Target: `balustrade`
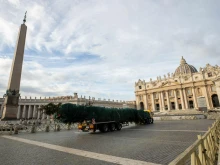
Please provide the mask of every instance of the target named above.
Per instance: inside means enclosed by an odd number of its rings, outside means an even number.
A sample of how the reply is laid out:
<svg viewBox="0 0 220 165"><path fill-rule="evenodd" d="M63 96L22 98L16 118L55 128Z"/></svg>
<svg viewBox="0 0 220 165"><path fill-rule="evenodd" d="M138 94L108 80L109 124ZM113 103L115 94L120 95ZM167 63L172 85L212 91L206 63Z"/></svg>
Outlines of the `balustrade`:
<svg viewBox="0 0 220 165"><path fill-rule="evenodd" d="M190 165L214 165L216 162L216 156L218 153L219 148L220 132L220 120L216 120L216 121L212 126L203 136L199 135L198 136L198 140L195 142L189 147L181 154L168 165L181 165L190 164L186 162L191 162Z"/></svg>

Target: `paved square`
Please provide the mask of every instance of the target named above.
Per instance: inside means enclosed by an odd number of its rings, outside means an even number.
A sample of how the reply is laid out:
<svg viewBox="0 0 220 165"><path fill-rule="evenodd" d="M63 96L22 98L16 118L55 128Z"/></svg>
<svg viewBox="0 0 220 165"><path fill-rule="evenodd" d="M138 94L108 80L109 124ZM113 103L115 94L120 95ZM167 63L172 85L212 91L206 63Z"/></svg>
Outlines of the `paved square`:
<svg viewBox="0 0 220 165"><path fill-rule="evenodd" d="M46 145L41 147L36 145L9 139L0 136L0 156L2 160L1 163L13 165L14 164L55 164L59 165L68 164L114 164L106 160L108 159L124 158L128 158L132 165L132 160L142 162L146 162L158 164L167 164L194 142L197 138L197 134L204 134L215 120L182 120L180 121L157 121L152 125L146 125L130 126L119 131L104 133L98 133L93 134L85 132L80 132L77 130L64 131L58 132L52 132L47 133L43 132L38 132L34 134L26 133L19 133L21 134L10 136L12 137L26 139L39 142L51 144L61 147L66 147L80 152L89 151L86 156L82 156L72 153L63 152L52 149L46 148ZM97 157L100 154L104 154L106 158L97 159L91 156L94 153ZM122 164L125 159L120 161L116 164ZM116 160L112 160L112 162L116 162Z"/></svg>

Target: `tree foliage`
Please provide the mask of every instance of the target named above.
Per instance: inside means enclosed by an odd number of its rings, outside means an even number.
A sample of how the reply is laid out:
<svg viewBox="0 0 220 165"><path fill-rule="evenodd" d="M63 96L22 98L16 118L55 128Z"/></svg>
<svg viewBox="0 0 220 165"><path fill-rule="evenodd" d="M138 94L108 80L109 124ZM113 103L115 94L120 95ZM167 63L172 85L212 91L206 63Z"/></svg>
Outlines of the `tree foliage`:
<svg viewBox="0 0 220 165"><path fill-rule="evenodd" d="M43 105L41 108L41 110L44 110L47 115L51 115L56 114L59 110L62 104L62 103L55 104L53 103L48 103L47 105Z"/></svg>
<svg viewBox="0 0 220 165"><path fill-rule="evenodd" d="M130 108L122 109L112 108L98 107L92 106L76 105L69 103L67 103L62 105L55 116L58 120L62 122L67 123L81 122L85 120L90 120L95 119L96 122L114 121L123 123L124 122L134 122L139 123L143 122L147 119L145 118L150 118L150 116L149 112L145 112L142 110L138 110Z"/></svg>

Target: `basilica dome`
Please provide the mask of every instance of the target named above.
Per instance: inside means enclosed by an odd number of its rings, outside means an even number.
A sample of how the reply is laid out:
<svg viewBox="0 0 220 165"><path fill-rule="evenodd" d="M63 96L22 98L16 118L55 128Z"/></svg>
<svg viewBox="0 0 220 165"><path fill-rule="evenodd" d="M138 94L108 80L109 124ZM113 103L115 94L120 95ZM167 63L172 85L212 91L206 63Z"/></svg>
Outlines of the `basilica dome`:
<svg viewBox="0 0 220 165"><path fill-rule="evenodd" d="M193 73L198 72L196 68L194 66L187 64L185 59L182 57L180 62L180 66L175 70L174 76L184 75L185 74L189 74Z"/></svg>

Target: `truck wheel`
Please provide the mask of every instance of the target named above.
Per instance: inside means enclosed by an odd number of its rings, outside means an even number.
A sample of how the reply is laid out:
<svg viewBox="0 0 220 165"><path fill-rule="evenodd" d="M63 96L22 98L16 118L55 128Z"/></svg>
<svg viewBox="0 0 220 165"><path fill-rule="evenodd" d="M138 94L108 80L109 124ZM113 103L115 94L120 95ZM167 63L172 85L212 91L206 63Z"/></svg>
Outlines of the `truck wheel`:
<svg viewBox="0 0 220 165"><path fill-rule="evenodd" d="M104 132L103 129L103 125L100 125L99 128L100 132Z"/></svg>
<svg viewBox="0 0 220 165"><path fill-rule="evenodd" d="M122 126L122 124L120 123L118 124L117 125L116 129L119 130L121 130Z"/></svg>
<svg viewBox="0 0 220 165"><path fill-rule="evenodd" d="M116 123L111 123L109 129L111 130L109 131L114 131L116 129L115 124Z"/></svg>
<svg viewBox="0 0 220 165"><path fill-rule="evenodd" d="M107 124L103 124L102 127L102 131L104 132L108 132L108 125Z"/></svg>
<svg viewBox="0 0 220 165"><path fill-rule="evenodd" d="M152 117L151 119L151 124L155 123L154 122L154 119Z"/></svg>

